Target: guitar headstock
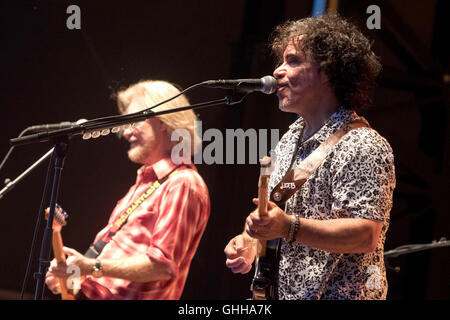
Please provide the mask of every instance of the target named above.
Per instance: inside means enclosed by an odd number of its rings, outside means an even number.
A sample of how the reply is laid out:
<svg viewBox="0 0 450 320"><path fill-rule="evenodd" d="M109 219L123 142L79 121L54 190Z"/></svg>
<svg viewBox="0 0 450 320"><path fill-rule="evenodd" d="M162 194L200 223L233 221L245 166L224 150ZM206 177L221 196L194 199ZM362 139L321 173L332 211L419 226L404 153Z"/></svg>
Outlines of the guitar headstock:
<svg viewBox="0 0 450 320"><path fill-rule="evenodd" d="M53 226L52 226L54 230L59 231L61 230L61 228L67 225L68 214L57 204L56 204L54 217L53 222ZM48 220L48 217L50 212L50 208L45 209L45 219Z"/></svg>

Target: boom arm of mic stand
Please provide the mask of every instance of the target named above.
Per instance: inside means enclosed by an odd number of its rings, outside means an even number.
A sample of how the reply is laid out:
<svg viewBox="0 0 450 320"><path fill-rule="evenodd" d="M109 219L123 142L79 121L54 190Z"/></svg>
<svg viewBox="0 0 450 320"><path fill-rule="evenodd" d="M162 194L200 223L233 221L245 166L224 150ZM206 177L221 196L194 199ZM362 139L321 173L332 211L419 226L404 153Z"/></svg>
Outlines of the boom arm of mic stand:
<svg viewBox="0 0 450 320"><path fill-rule="evenodd" d="M2 199L6 193L7 193L11 190L23 179L29 174L38 166L53 154L54 148L52 148L32 165L27 169L20 175L15 179L7 184L0 192L0 199Z"/></svg>
<svg viewBox="0 0 450 320"><path fill-rule="evenodd" d="M434 248L450 246L450 240L446 240L444 237L443 239L427 244L417 244L401 246L389 251L385 252L384 255L385 258L391 258L398 257L398 256L411 253L425 250L434 249Z"/></svg>
<svg viewBox="0 0 450 320"><path fill-rule="evenodd" d="M187 110L205 108L211 106L224 105L233 105L241 102L245 98L247 94L234 94L221 99L195 104L183 107L155 112L147 109L143 111L132 114L123 115L108 121L99 122L94 119L82 124L74 125L73 127L57 130L28 135L21 137L10 139L10 143L12 146L29 144L41 142L45 142L57 139L61 137L71 137L77 135L81 135L87 132L100 131L98 130L108 129L145 120L160 115Z"/></svg>

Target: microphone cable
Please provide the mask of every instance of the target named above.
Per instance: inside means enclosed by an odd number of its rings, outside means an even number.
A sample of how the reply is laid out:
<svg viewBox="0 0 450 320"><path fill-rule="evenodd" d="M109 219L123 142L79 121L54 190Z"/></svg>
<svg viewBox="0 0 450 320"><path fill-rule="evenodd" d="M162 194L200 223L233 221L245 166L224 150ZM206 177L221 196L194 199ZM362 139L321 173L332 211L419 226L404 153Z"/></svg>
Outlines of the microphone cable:
<svg viewBox="0 0 450 320"><path fill-rule="evenodd" d="M6 155L0 164L0 173L7 160L9 158L13 151L15 147L16 146L11 146ZM21 132L18 137L22 137L24 134L30 130L31 130L31 127L28 127Z"/></svg>
<svg viewBox="0 0 450 320"><path fill-rule="evenodd" d="M203 85L203 83L197 83L183 90L179 93L150 107L146 109L134 113L123 115L116 115L98 118L90 120L82 124L87 127L91 124L97 124L95 125L102 124L108 126L111 122L116 120L119 119L123 119L125 120L131 118L136 115L140 114L144 114L147 113L153 109L174 99L175 99L180 96L195 88Z"/></svg>

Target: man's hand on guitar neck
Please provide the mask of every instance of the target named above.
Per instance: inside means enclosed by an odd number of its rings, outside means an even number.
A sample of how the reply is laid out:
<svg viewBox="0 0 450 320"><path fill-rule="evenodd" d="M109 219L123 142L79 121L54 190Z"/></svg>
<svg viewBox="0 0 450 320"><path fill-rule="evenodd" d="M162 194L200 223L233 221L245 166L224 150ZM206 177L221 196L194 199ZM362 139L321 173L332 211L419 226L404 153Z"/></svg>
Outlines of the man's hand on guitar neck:
<svg viewBox="0 0 450 320"><path fill-rule="evenodd" d="M226 256L226 266L231 269L232 273L239 273L243 274L247 273L251 270L253 262L255 258L256 254L256 240L250 237L244 232L230 240L225 249L224 252Z"/></svg>
<svg viewBox="0 0 450 320"><path fill-rule="evenodd" d="M68 266L77 266L80 273L79 276L83 276L90 273L92 268L95 263L95 259L91 259L84 256L80 253L75 250L70 248L64 247L64 252L68 257L65 263L58 263L55 258L51 262L50 267L46 275L46 280L45 282L51 292L55 294L60 294L61 292L60 284L59 279L66 279L73 274L68 272Z"/></svg>
<svg viewBox="0 0 450 320"><path fill-rule="evenodd" d="M67 272L67 266L77 266L81 272L80 277L91 273L95 264L95 259L88 258L83 255L77 251L68 247L64 247L64 253L68 256L66 263L58 263L52 261L49 271L51 273L55 276L61 278L65 278L71 275Z"/></svg>
<svg viewBox="0 0 450 320"><path fill-rule="evenodd" d="M278 238L287 238L288 236L291 222L291 218L273 202L268 201L267 210L267 215L260 217L258 209L255 210L247 217L244 232L251 237L260 240L270 240ZM258 199L254 197L253 201L255 205L258 205Z"/></svg>

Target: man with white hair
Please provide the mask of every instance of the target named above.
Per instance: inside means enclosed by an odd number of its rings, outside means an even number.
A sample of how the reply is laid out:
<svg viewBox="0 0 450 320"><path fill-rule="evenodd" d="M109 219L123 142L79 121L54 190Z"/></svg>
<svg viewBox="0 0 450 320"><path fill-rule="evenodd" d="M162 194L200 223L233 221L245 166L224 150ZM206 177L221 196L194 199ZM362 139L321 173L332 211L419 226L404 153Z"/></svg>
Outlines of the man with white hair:
<svg viewBox="0 0 450 320"><path fill-rule="evenodd" d="M68 278L68 267L77 266L84 278L77 299L179 299L182 293L190 265L209 218L210 204L207 186L193 165L176 165L171 158L171 150L176 142L171 141L171 133L177 129L187 130L190 134L191 150L195 150L194 144L199 138L194 139L194 122L197 118L192 110L166 114L140 122L126 129L122 133L131 145L127 155L131 161L142 165L137 172L136 184L132 186L113 211L107 224L97 235L88 252L84 255L71 248L63 248L68 257L66 263L58 264L53 259L46 278L46 284L53 293L60 293L59 278ZM133 113L150 107L181 92L171 84L163 81L141 81L118 93L117 98L119 111L124 114ZM186 106L190 103L184 95L154 109L158 111Z"/></svg>

